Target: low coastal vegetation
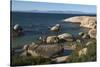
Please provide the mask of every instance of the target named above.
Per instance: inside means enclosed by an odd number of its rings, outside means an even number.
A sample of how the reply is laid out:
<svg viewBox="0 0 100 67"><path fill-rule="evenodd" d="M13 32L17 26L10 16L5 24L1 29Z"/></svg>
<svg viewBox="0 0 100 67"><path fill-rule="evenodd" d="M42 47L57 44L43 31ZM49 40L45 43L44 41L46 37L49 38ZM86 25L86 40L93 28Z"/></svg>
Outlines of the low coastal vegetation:
<svg viewBox="0 0 100 67"><path fill-rule="evenodd" d="M65 63L80 62L97 61L96 60L96 40L94 39L89 39L89 41L88 39L86 43L86 41L82 42L78 41L70 42L66 42L63 44L71 47L73 43L74 44L76 45L76 47L72 52L69 56L68 54L68 58L64 60ZM30 65L45 64L50 64L58 62L56 61L52 61L52 58L45 58L41 57L37 56L39 57L29 56L31 55L27 56L13 55L12 58L12 65L16 66L17 65ZM79 55L79 51L84 48L87 48L88 50L85 56L84 53L80 58Z"/></svg>
<svg viewBox="0 0 100 67"><path fill-rule="evenodd" d="M68 42L65 44L72 44L72 43L77 45L77 46L69 56L68 54L68 58L63 61L63 63L68 63L81 62L87 62L96 61L96 40L95 39L91 39L87 41L89 41L89 42L82 44L83 43L73 42ZM12 57L12 61L11 65L14 66L27 65L32 65L45 64L53 64L58 62L56 61L52 61L53 58L45 58L41 57L37 56L39 57L27 56L22 57L24 56L14 55ZM79 51L84 48L87 48L88 50L86 54L87 55L81 55L83 56L79 57Z"/></svg>
<svg viewBox="0 0 100 67"><path fill-rule="evenodd" d="M71 63L76 62L87 62L96 61L96 40L95 39L91 39L93 40L89 40L91 41L87 43L82 46L82 44L77 45L77 47L72 53L67 61L67 62ZM82 48L87 48L87 52L85 56L84 53L80 58L79 55L79 50L84 49Z"/></svg>
<svg viewBox="0 0 100 67"><path fill-rule="evenodd" d="M14 66L18 66L31 65L36 65L43 64L47 64L51 63L51 59L49 58L36 57L29 56L23 57L16 55L17 56L12 56L12 60L11 65Z"/></svg>

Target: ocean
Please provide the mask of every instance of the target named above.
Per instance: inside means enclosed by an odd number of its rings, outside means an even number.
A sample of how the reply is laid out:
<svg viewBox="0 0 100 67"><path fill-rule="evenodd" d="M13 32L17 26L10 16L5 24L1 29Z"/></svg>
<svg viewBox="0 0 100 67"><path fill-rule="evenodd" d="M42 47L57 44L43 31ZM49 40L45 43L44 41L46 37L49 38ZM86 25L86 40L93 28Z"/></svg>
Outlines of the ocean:
<svg viewBox="0 0 100 67"><path fill-rule="evenodd" d="M28 44L37 40L40 36L44 36L55 35L55 33L49 31L49 27L51 27L56 24L61 24L61 29L59 34L63 33L67 33L65 32L72 34L72 35L77 37L78 33L84 31L88 30L88 29L80 27L79 24L68 23L62 22L63 19L75 16L87 16L85 15L90 16L94 16L96 15L86 14L87 15L83 14L62 14L46 13L36 13L20 12L11 12L11 25L19 24L23 29L23 31L24 35L20 36L21 37L11 38L11 44L12 48L16 48L20 46L22 46L26 44Z"/></svg>

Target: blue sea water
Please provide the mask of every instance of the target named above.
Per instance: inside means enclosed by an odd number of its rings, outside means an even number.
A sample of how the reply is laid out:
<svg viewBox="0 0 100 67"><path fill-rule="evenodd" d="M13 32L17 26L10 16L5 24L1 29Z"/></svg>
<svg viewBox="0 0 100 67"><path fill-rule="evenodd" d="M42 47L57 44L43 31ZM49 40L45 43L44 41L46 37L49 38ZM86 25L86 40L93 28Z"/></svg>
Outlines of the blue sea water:
<svg viewBox="0 0 100 67"><path fill-rule="evenodd" d="M40 36L51 35L55 35L54 33L50 32L48 27L50 27L56 24L61 24L61 28L60 33L64 33L67 32L73 35L73 36L77 36L79 32L88 30L84 28L82 28L78 25L80 24L75 24L62 22L63 19L75 16L84 16L84 13L83 15L81 14L57 14L41 13L33 13L17 12L11 12L11 25L20 24L20 25L23 29L24 33L24 35L19 37L13 38L11 39L12 43L11 44L12 48L14 48L25 45L26 44L28 44L32 42L37 40Z"/></svg>

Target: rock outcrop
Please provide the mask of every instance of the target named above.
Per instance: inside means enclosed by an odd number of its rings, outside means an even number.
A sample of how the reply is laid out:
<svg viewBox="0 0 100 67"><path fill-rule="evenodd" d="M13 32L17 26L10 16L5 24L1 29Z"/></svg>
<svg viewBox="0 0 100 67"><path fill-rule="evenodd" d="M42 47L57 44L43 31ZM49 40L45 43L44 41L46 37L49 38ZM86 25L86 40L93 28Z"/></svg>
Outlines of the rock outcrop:
<svg viewBox="0 0 100 67"><path fill-rule="evenodd" d="M78 34L81 38L86 39L90 38L90 37L87 33L81 32L78 33Z"/></svg>
<svg viewBox="0 0 100 67"><path fill-rule="evenodd" d="M35 43L28 45L28 48L25 44L24 51L21 55L22 56L27 56L27 54L33 56L40 56L46 58L53 57L55 55L59 54L62 50L63 49L62 46L55 44L51 45L49 44L43 45L33 44ZM25 50L25 48L26 48L26 49Z"/></svg>
<svg viewBox="0 0 100 67"><path fill-rule="evenodd" d="M48 36L46 40L46 43L57 43L59 40L57 36Z"/></svg>
<svg viewBox="0 0 100 67"><path fill-rule="evenodd" d="M20 35L21 34L13 30L11 32L11 36L14 37L16 37Z"/></svg>
<svg viewBox="0 0 100 67"><path fill-rule="evenodd" d="M96 29L90 29L88 33L89 34L91 38L96 38Z"/></svg>
<svg viewBox="0 0 100 67"><path fill-rule="evenodd" d="M84 34L84 32L79 32L78 34L79 36L83 36Z"/></svg>
<svg viewBox="0 0 100 67"><path fill-rule="evenodd" d="M74 16L76 17L71 17L63 20L64 22L68 22L77 23L81 23L81 21L82 21L84 16Z"/></svg>
<svg viewBox="0 0 100 67"><path fill-rule="evenodd" d="M68 41L73 41L73 38L71 34L67 33L63 33L63 34L58 35L58 37L61 41L61 39Z"/></svg>
<svg viewBox="0 0 100 67"><path fill-rule="evenodd" d="M91 28L96 28L96 17L92 16L74 16L76 17L72 17L64 20L62 21L66 22L79 23L80 23L81 28L82 27Z"/></svg>
<svg viewBox="0 0 100 67"><path fill-rule="evenodd" d="M21 31L22 33L22 28L19 24L15 24L17 25L14 25L13 30L20 33Z"/></svg>
<svg viewBox="0 0 100 67"><path fill-rule="evenodd" d="M56 24L56 25L50 28L50 31L57 32L60 30L60 24Z"/></svg>
<svg viewBox="0 0 100 67"><path fill-rule="evenodd" d="M86 43L86 46L88 46L94 43L91 41L90 41Z"/></svg>
<svg viewBox="0 0 100 67"><path fill-rule="evenodd" d="M57 63L66 62L69 57L70 56L61 56L63 57L59 57L52 59L52 61Z"/></svg>
<svg viewBox="0 0 100 67"><path fill-rule="evenodd" d="M87 54L87 50L89 49L86 48L81 49L78 53L79 58L80 57Z"/></svg>
<svg viewBox="0 0 100 67"><path fill-rule="evenodd" d="M81 37L84 39L89 39L91 37L87 34L85 34Z"/></svg>
<svg viewBox="0 0 100 67"><path fill-rule="evenodd" d="M17 25L14 25L13 30L12 28L11 32L12 35L10 36L15 37L19 36L23 34L22 29L22 28L19 24L15 24Z"/></svg>
<svg viewBox="0 0 100 67"><path fill-rule="evenodd" d="M81 26L80 24L81 27L91 28L95 28L96 26L96 17L91 17L87 16L86 18L85 16L81 22Z"/></svg>

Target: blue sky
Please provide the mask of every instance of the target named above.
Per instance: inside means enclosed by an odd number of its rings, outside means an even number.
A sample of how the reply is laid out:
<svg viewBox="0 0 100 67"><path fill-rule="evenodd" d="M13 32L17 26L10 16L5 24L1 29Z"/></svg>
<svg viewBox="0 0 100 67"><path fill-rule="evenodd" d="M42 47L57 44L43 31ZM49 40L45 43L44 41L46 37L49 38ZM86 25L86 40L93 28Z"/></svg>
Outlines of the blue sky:
<svg viewBox="0 0 100 67"><path fill-rule="evenodd" d="M22 1L12 0L12 11L30 11L35 10L48 11L78 11L88 13L96 13L96 5L86 5L72 4L65 4L57 3L53 3L39 2L27 2L29 1L25 2L27 1Z"/></svg>

